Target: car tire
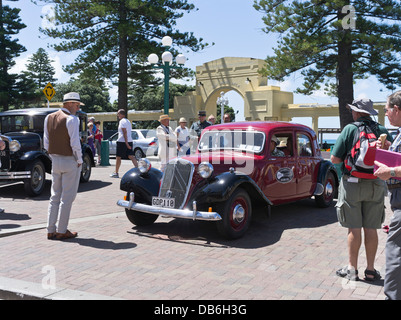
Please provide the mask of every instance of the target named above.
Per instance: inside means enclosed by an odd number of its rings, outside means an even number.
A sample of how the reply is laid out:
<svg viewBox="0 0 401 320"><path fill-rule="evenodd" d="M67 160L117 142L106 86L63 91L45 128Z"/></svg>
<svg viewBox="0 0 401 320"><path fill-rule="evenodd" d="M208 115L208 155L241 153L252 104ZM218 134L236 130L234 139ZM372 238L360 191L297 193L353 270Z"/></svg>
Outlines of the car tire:
<svg viewBox="0 0 401 320"><path fill-rule="evenodd" d="M222 214L222 220L217 222L217 227L220 234L229 239L236 239L242 237L248 229L251 221L252 215L252 207L249 195L244 189L238 188L233 192L228 201L220 204L218 209L218 213Z"/></svg>
<svg viewBox="0 0 401 320"><path fill-rule="evenodd" d="M337 193L337 187L335 177L333 173L329 171L326 175L325 181L323 182L324 190L322 194L318 196L315 196L315 201L317 206L322 208L326 208L332 205L332 204Z"/></svg>
<svg viewBox="0 0 401 320"><path fill-rule="evenodd" d="M43 192L45 185L46 177L46 173L44 165L42 161L38 159L36 159L27 167L27 171L30 171L31 177L30 179L25 179L24 182L24 189L28 196L38 196Z"/></svg>
<svg viewBox="0 0 401 320"><path fill-rule="evenodd" d="M133 210L125 209L126 215L129 221L133 224L137 226L147 226L152 224L157 220L158 216L159 215L150 214L137 211ZM129 197L129 193L127 193L128 198Z"/></svg>
<svg viewBox="0 0 401 320"><path fill-rule="evenodd" d="M141 212L138 211L125 209L126 215L129 221L133 224L137 226L147 226L152 224L157 220L158 216L159 215L155 215Z"/></svg>
<svg viewBox="0 0 401 320"><path fill-rule="evenodd" d="M86 153L85 153L83 157L82 172L81 170L80 182L85 183L89 181L90 180L92 165L91 157Z"/></svg>

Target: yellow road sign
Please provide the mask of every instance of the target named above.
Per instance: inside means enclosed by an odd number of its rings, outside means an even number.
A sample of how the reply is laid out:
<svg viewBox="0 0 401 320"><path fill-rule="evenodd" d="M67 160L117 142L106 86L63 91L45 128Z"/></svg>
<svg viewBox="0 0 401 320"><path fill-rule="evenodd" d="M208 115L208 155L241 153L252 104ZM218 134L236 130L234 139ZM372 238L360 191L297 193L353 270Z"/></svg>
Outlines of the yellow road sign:
<svg viewBox="0 0 401 320"><path fill-rule="evenodd" d="M52 83L48 83L44 89L43 88L43 92L48 100L49 101L53 98L56 92L55 91L52 85L50 84Z"/></svg>

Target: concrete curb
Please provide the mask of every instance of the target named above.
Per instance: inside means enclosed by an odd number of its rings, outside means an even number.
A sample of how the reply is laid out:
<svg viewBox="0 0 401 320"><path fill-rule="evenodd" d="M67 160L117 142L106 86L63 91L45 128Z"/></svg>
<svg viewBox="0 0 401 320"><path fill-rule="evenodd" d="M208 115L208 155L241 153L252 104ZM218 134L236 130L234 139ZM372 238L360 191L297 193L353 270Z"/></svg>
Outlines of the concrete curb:
<svg viewBox="0 0 401 320"><path fill-rule="evenodd" d="M0 277L0 299L7 300L123 300L112 297L96 294L62 288L52 288L46 289L40 284L25 281L2 277Z"/></svg>

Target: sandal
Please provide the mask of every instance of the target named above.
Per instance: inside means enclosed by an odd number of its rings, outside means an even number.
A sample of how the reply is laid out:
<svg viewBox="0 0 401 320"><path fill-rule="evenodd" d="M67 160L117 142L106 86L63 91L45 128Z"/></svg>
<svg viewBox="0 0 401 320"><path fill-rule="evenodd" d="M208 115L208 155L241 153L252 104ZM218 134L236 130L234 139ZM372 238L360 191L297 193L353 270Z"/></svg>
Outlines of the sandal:
<svg viewBox="0 0 401 320"><path fill-rule="evenodd" d="M76 232L71 232L68 230L67 229L66 233L56 233L55 238L55 239L60 240L68 239L77 237L78 233Z"/></svg>
<svg viewBox="0 0 401 320"><path fill-rule="evenodd" d="M369 270L366 269L364 273L365 274L365 278L363 278L367 281L371 281L380 280L381 278L381 277L380 273L376 270L374 269L373 271ZM370 276L372 277L367 277Z"/></svg>
<svg viewBox="0 0 401 320"><path fill-rule="evenodd" d="M346 279L354 281L358 281L359 279L358 274L358 270L353 269L349 269L348 266L346 266L336 271L336 275L340 277L346 278Z"/></svg>

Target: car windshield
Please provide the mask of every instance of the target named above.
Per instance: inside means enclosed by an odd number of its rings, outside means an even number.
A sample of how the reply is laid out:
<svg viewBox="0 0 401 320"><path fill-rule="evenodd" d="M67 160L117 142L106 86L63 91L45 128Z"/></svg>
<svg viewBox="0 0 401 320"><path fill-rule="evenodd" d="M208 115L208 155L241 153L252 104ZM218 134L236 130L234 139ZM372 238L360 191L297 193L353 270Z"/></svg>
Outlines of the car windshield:
<svg viewBox="0 0 401 320"><path fill-rule="evenodd" d="M198 149L202 152L206 151L217 150L226 150L245 151L255 153L259 153L263 150L265 142L265 133L256 131L236 130L232 131L228 130L211 130L204 133L199 143Z"/></svg>
<svg viewBox="0 0 401 320"><path fill-rule="evenodd" d="M0 132L4 133L11 132L27 131L32 132L43 132L45 115L41 116L18 115L17 115L12 115L8 116L2 116L0 119Z"/></svg>

